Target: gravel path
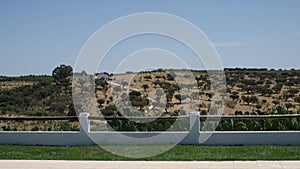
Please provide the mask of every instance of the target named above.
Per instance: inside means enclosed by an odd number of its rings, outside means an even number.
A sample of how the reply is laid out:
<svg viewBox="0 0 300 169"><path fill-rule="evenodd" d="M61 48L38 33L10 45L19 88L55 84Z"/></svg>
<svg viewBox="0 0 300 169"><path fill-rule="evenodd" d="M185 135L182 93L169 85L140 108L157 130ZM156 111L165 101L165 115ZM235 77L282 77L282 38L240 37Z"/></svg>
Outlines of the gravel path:
<svg viewBox="0 0 300 169"><path fill-rule="evenodd" d="M219 162L205 161L62 161L52 160L48 161L28 160L0 160L0 169L97 169L95 168L104 169L160 169L300 169L300 161L223 161Z"/></svg>

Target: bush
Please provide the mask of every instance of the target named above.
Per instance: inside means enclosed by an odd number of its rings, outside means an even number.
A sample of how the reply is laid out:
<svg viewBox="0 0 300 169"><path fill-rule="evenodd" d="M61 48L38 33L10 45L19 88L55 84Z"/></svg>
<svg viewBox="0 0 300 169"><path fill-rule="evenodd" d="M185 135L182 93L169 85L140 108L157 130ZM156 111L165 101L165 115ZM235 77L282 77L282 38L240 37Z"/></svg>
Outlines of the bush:
<svg viewBox="0 0 300 169"><path fill-rule="evenodd" d="M109 105L105 107L106 108L101 111L104 117L105 116L116 116L118 113L116 107L113 105Z"/></svg>
<svg viewBox="0 0 300 169"><path fill-rule="evenodd" d="M226 100L226 106L233 109L235 107L237 103L237 101L235 100Z"/></svg>
<svg viewBox="0 0 300 169"><path fill-rule="evenodd" d="M60 130L63 131L71 131L72 129L72 127L69 122L65 121L61 122L60 123Z"/></svg>
<svg viewBox="0 0 300 169"><path fill-rule="evenodd" d="M38 126L34 126L31 130L32 131L39 131L39 127Z"/></svg>

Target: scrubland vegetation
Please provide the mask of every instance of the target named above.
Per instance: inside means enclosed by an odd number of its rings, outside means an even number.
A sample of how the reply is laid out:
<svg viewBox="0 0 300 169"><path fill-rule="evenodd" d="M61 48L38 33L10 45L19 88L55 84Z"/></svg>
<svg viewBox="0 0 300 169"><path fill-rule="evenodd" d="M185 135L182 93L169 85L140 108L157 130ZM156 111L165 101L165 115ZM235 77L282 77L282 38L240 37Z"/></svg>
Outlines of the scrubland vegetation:
<svg viewBox="0 0 300 169"><path fill-rule="evenodd" d="M224 105L223 115L257 115L280 114L300 114L300 70L246 69L225 69L225 71L215 71L209 75L208 71L188 70L165 70L161 69L145 72L117 74L108 74L108 81L103 78L94 79L95 75L87 75L84 71L76 74L77 79L72 82L72 66L61 65L52 71L52 76L44 76L0 77L0 116L75 116L77 112L88 112L93 116L105 115L103 116L148 117L175 116L184 116L193 111L199 111L201 115L221 114L217 110ZM222 119L216 130L299 130L300 118L291 118L289 119L264 119L260 120L234 119ZM78 130L78 121L0 121L0 130ZM162 122L158 120L147 123L140 123L128 120L112 120L107 122L116 130L148 131L159 130L165 130L173 126L172 120ZM88 90L93 89L96 98L92 100L81 100L81 104L74 105L72 99L72 83L74 93L85 98ZM183 121L178 130L187 130L188 124ZM223 73L226 80L226 85L218 84L224 81L220 78ZM102 124L98 122L93 122L94 128ZM212 80L216 85L217 89L212 88Z"/></svg>

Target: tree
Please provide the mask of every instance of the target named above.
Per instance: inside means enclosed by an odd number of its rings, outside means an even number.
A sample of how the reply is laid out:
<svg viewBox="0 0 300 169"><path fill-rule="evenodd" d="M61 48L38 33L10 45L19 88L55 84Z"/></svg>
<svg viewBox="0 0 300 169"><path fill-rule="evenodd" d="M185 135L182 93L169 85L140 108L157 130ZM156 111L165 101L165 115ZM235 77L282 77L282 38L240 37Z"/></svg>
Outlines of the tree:
<svg viewBox="0 0 300 169"><path fill-rule="evenodd" d="M134 91L129 92L129 98L130 100L134 100L136 98L141 96L141 93L137 91L133 90Z"/></svg>
<svg viewBox="0 0 300 169"><path fill-rule="evenodd" d="M239 97L239 95L235 94L231 94L230 97L231 98L234 100L238 99Z"/></svg>
<svg viewBox="0 0 300 169"><path fill-rule="evenodd" d="M273 100L272 103L276 105L274 106L276 106L281 103L277 100Z"/></svg>
<svg viewBox="0 0 300 169"><path fill-rule="evenodd" d="M167 102L166 105L165 109L165 113L168 113L168 109L171 107L175 106L174 105L173 103Z"/></svg>
<svg viewBox="0 0 300 169"><path fill-rule="evenodd" d="M250 102L253 103L257 103L258 102L258 98L255 96L250 96Z"/></svg>
<svg viewBox="0 0 300 169"><path fill-rule="evenodd" d="M188 97L186 95L176 94L175 97L178 101L179 99L179 104L181 104L182 100L184 100Z"/></svg>
<svg viewBox="0 0 300 169"><path fill-rule="evenodd" d="M172 76L171 74L167 74L167 80L172 81L174 80L174 75Z"/></svg>
<svg viewBox="0 0 300 169"><path fill-rule="evenodd" d="M285 100L286 101L290 98L294 97L293 96L291 93L285 92L283 93L283 97Z"/></svg>
<svg viewBox="0 0 300 169"><path fill-rule="evenodd" d="M195 77L195 80L197 81L197 85L200 81L201 79L202 81L202 76L198 77Z"/></svg>
<svg viewBox="0 0 300 169"><path fill-rule="evenodd" d="M61 65L60 66L55 68L52 73L54 80L58 87L61 88L63 87L64 89L65 94L70 93L71 93L71 87L70 89L71 83L70 84L71 77L69 76L72 76L72 72L73 70L71 66Z"/></svg>
<svg viewBox="0 0 300 169"><path fill-rule="evenodd" d="M261 104L257 104L256 107L259 111L262 107L262 105Z"/></svg>
<svg viewBox="0 0 300 169"><path fill-rule="evenodd" d="M60 83L66 79L70 76L72 75L73 70L71 66L67 66L62 64L63 65L61 65L57 67L53 70L52 75L55 81Z"/></svg>
<svg viewBox="0 0 300 169"><path fill-rule="evenodd" d="M247 103L248 106L249 104L250 103L257 103L258 102L258 98L255 96L242 96L242 100Z"/></svg>
<svg viewBox="0 0 300 169"><path fill-rule="evenodd" d="M299 92L299 89L290 89L289 88L288 93L290 93L292 97L295 97L293 96Z"/></svg>
<svg viewBox="0 0 300 169"><path fill-rule="evenodd" d="M50 109L53 113L54 112L60 113L64 113L65 107L66 109L66 104L61 102L53 102L52 104L51 102Z"/></svg>
<svg viewBox="0 0 300 169"><path fill-rule="evenodd" d="M143 107L149 105L149 99L148 101L147 97L138 97L133 100L131 100L132 105L138 107L140 108L138 109L142 110Z"/></svg>
<svg viewBox="0 0 300 169"><path fill-rule="evenodd" d="M115 105L109 105L105 107L106 108L101 111L104 117L105 116L116 116L118 113L116 108Z"/></svg>
<svg viewBox="0 0 300 169"><path fill-rule="evenodd" d="M273 94L273 90L268 88L267 88L265 92L266 92L266 95L267 93L269 97Z"/></svg>
<svg viewBox="0 0 300 169"><path fill-rule="evenodd" d="M154 77L157 79L158 80L162 77L158 75Z"/></svg>
<svg viewBox="0 0 300 169"><path fill-rule="evenodd" d="M148 75L146 76L143 77L148 81L152 79L151 75Z"/></svg>
<svg viewBox="0 0 300 169"><path fill-rule="evenodd" d="M143 84L142 86L145 92L149 87L147 84Z"/></svg>
<svg viewBox="0 0 300 169"><path fill-rule="evenodd" d="M108 84L106 80L102 79L95 79L95 84L101 86L103 88L105 88Z"/></svg>
<svg viewBox="0 0 300 169"><path fill-rule="evenodd" d="M149 104L149 99L148 101L147 97L143 96L145 97L142 97L141 93L137 91L131 91L129 94L129 98L131 102L132 106L135 106L140 108L140 110L145 106Z"/></svg>
<svg viewBox="0 0 300 169"><path fill-rule="evenodd" d="M169 88L165 90L167 101L167 102L172 101L173 96L175 91L173 90L175 89Z"/></svg>
<svg viewBox="0 0 300 169"><path fill-rule="evenodd" d="M294 100L295 102L300 103L300 97L295 97Z"/></svg>
<svg viewBox="0 0 300 169"><path fill-rule="evenodd" d="M259 92L263 95L264 95L268 94L269 98L272 93L273 95L273 90L268 88L268 86L257 86L257 91Z"/></svg>
<svg viewBox="0 0 300 169"><path fill-rule="evenodd" d="M173 95L173 93L169 92L166 94L167 102L168 102L172 101Z"/></svg>
<svg viewBox="0 0 300 169"><path fill-rule="evenodd" d="M214 95L214 93L207 93L205 94L208 98L208 101L212 101L211 100Z"/></svg>
<svg viewBox="0 0 300 169"><path fill-rule="evenodd" d="M247 103L248 106L250 102L250 97L248 96L242 96L242 100Z"/></svg>
<svg viewBox="0 0 300 169"><path fill-rule="evenodd" d="M272 86L272 90L273 90L278 93L279 92L280 92L283 86L283 84L281 83L276 84L273 88Z"/></svg>
<svg viewBox="0 0 300 169"><path fill-rule="evenodd" d="M76 116L76 112L74 106L74 105L72 102L68 107L69 111L68 112L68 116Z"/></svg>
<svg viewBox="0 0 300 169"><path fill-rule="evenodd" d="M286 103L285 106L288 111L290 108L294 108L294 105L291 103Z"/></svg>
<svg viewBox="0 0 300 169"><path fill-rule="evenodd" d="M99 105L100 108L103 106L101 105L105 103L105 100L103 99L98 99L97 101Z"/></svg>

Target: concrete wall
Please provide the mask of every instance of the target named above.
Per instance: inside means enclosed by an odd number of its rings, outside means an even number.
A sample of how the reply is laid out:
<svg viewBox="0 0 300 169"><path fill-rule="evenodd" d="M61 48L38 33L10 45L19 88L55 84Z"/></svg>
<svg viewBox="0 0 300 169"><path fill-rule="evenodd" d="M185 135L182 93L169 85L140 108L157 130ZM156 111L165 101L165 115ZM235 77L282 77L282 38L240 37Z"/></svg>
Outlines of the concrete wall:
<svg viewBox="0 0 300 169"><path fill-rule="evenodd" d="M30 131L22 132L18 131L14 132L0 132L0 144L38 145L55 145L62 146L85 145L99 144L100 145L138 145L161 144L183 144L206 145L300 145L300 131L258 131L260 132L252 131L233 131L209 132L199 131L200 122L199 117L199 113L190 113L190 132L90 132L89 127L89 122L88 118L89 114L83 113L79 115L80 124L81 124L79 132L70 132L66 131L60 132L28 132Z"/></svg>

